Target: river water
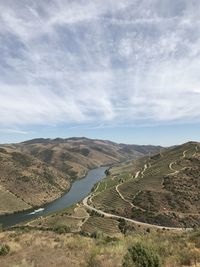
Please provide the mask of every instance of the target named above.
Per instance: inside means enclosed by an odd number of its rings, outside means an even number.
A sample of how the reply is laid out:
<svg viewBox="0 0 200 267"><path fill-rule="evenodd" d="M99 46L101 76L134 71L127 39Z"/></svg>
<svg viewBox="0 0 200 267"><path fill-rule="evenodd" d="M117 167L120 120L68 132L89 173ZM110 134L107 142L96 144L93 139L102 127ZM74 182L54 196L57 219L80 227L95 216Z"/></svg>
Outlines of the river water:
<svg viewBox="0 0 200 267"><path fill-rule="evenodd" d="M100 167L89 171L87 175L83 178L74 182L71 187L69 191L67 192L62 196L54 201L43 206L37 209L33 209L28 211L23 211L15 214L5 215L1 215L0 218L0 224L4 227L10 227L23 222L46 215L50 213L58 211L69 207L74 204L75 204L80 201L90 193L94 185L105 177L105 171L108 167Z"/></svg>

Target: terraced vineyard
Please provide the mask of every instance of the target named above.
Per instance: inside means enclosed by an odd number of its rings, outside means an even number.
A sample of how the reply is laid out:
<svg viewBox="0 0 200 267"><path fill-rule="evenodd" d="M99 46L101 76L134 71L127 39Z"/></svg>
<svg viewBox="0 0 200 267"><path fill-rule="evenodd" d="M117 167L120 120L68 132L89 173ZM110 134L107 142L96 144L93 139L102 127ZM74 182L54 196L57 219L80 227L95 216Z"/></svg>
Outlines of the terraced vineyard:
<svg viewBox="0 0 200 267"><path fill-rule="evenodd" d="M132 160L121 163L116 165L109 170L109 176L101 181L96 187L95 190L95 194L98 193L99 193L108 189L116 186L121 183L129 180L132 178L134 178L137 172L137 170L142 169L147 160L146 156L142 158L139 159L141 160Z"/></svg>
<svg viewBox="0 0 200 267"><path fill-rule="evenodd" d="M120 234L120 231L118 225L118 221L114 220L114 219L98 217L96 216L92 216L84 223L81 229L82 229L82 231L90 233L99 232L100 232L111 235Z"/></svg>
<svg viewBox="0 0 200 267"><path fill-rule="evenodd" d="M92 202L94 203L95 208L105 210L103 211L110 212L114 212L117 214L123 215L124 216L128 214L131 210L131 205L126 202L120 197L115 188L116 187L112 187L112 188L106 190L101 194L99 194L95 196L92 198Z"/></svg>
<svg viewBox="0 0 200 267"><path fill-rule="evenodd" d="M88 219L89 215L84 208L82 208L77 205L76 206L72 206L72 207L60 212L54 213L45 217L41 217L30 222L24 225L27 225L36 228L57 229L61 229L62 231L63 227L66 231L74 232L76 232L80 231L80 228L84 222L84 221Z"/></svg>
<svg viewBox="0 0 200 267"><path fill-rule="evenodd" d="M92 198L93 205L96 209L100 209L106 212L134 219L142 222L146 222L152 224L175 227L192 227L200 225L200 216L199 212L200 204L200 197L199 193L200 187L200 161L199 144L194 142L188 142L188 143L169 149L149 158L144 158L140 161L144 164L142 169L140 164L133 164L132 169L129 162L126 170L126 165L122 165L121 171L119 166L110 170L110 179L115 178L115 183L111 184L109 189L105 189L101 188L96 196ZM126 178L122 179L123 171ZM138 175L132 175L139 170ZM117 180L119 182L117 187L116 185Z"/></svg>

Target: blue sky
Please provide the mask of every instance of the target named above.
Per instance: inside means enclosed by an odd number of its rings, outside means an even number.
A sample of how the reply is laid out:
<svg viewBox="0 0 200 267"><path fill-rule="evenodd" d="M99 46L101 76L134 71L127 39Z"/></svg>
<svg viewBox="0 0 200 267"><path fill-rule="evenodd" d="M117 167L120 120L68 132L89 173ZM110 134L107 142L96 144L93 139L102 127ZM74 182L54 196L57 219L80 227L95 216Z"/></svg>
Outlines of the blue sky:
<svg viewBox="0 0 200 267"><path fill-rule="evenodd" d="M125 143L156 144L168 145L184 142L188 140L199 140L200 120L200 26L200 2L196 0L125 0L121 1L111 0L42 0L38 1L28 0L0 0L0 143L9 142L16 142L37 137L56 137L83 136L107 139Z"/></svg>

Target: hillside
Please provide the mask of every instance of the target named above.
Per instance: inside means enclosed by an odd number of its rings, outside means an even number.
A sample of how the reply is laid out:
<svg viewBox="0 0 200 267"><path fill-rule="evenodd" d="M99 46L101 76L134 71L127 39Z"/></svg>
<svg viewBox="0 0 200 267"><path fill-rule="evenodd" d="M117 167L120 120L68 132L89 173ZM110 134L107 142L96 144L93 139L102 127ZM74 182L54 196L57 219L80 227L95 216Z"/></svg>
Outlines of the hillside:
<svg viewBox="0 0 200 267"><path fill-rule="evenodd" d="M6 146L7 149L16 150L27 154L27 153L56 168L68 174L69 174L70 178L75 179L84 176L86 172L90 169L103 165L108 165L124 161L128 159L134 159L147 154L150 152L153 153L159 151L160 147L152 146L143 146L133 145L119 144L109 141L98 140L85 138L73 138L63 139L59 138L55 139L36 139L27 141L22 143L16 144L10 146Z"/></svg>
<svg viewBox="0 0 200 267"><path fill-rule="evenodd" d="M28 226L32 227L48 229L60 228L72 232L81 232L87 234L91 234L96 231L113 235L123 233L130 234L134 232L164 231L181 232L195 228L200 226L200 213L199 215L200 202L199 187L200 183L199 172L200 164L199 143L190 142L185 144L168 149L159 154L149 157L145 157L132 161L121 163L110 168L109 173L106 178L97 184L90 195L85 198L82 202L66 210L41 218L36 219L28 223Z"/></svg>
<svg viewBox="0 0 200 267"><path fill-rule="evenodd" d="M25 154L20 152L12 152L2 148L0 150L0 213L7 213L30 208L33 206L38 206L51 201L63 194L70 185L68 180L66 179L66 175L52 166L50 166L30 155Z"/></svg>
<svg viewBox="0 0 200 267"><path fill-rule="evenodd" d="M128 162L114 167L110 170L110 176L105 180L100 183L95 194L88 203L97 210L100 210L109 214L113 214L141 222L166 227L172 227L187 228L200 226L200 172L200 143L190 142L179 146L168 149L157 155L140 159L132 163Z"/></svg>
<svg viewBox="0 0 200 267"><path fill-rule="evenodd" d="M131 235L111 237L100 233L92 238L68 233L60 234L55 231L29 230L31 229L7 231L0 233L0 253L3 246L10 249L6 252L4 256L0 254L1 267L16 266L33 266L42 267L47 266L52 267L56 266L63 267L67 266L78 267L90 267L94 266L101 267L131 267L135 266L180 267L196 267L200 266L200 231L176 234L168 232L148 233L135 233ZM159 258L160 264L154 265L137 265L133 264L127 265L122 265L125 261L128 249L139 245L147 250L150 255ZM146 257L143 253L139 258L145 261Z"/></svg>
<svg viewBox="0 0 200 267"><path fill-rule="evenodd" d="M161 147L147 146L140 146L117 144L109 141L93 140L85 138L74 138L64 139L59 138L55 139L37 139L31 140L17 144L1 145L0 152L0 213L6 213L30 208L33 206L38 206L51 201L58 197L66 191L74 180L84 176L88 170L103 165L109 165L130 159L134 159L142 156L150 152L153 153L159 150Z"/></svg>

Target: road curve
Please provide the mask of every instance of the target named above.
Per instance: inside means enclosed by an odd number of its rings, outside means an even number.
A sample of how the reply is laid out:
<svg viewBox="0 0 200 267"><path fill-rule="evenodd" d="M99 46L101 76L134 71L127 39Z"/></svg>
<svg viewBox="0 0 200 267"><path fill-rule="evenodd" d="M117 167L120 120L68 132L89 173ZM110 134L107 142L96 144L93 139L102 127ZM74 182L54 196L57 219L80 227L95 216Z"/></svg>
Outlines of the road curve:
<svg viewBox="0 0 200 267"><path fill-rule="evenodd" d="M88 199L92 197L92 194L89 195L83 199L83 204L87 209L95 212L106 217L110 218L119 219L123 219L128 222L135 223L133 224L144 226L144 227L157 229L164 230L162 229L173 231L179 231L177 232L184 231L190 231L193 229L191 228L187 228L169 227L163 226L146 223L131 219L122 216L111 214L112 213L107 213L101 210L97 209L92 206L91 207L88 203ZM119 192L118 187L120 184L117 187L116 185L116 190L122 199L130 204L130 202L125 199L123 195ZM140 171L138 171L135 176L135 178L138 178ZM144 169L142 173L147 169L147 165L145 163L144 168ZM175 162L172 162L169 167L170 167L171 170L173 170L171 165Z"/></svg>
<svg viewBox="0 0 200 267"><path fill-rule="evenodd" d="M163 229L173 231L179 231L177 232L184 231L189 231L193 229L191 228L182 228L170 227L162 226L151 224L146 223L137 221L137 220L130 219L122 216L112 214L104 212L104 211L97 209L89 205L88 204L88 199L92 196L90 195L83 199L83 204L87 209L95 212L106 217L110 218L119 219L123 219L128 222L134 223L134 224L143 226L149 228L153 228L163 230Z"/></svg>

